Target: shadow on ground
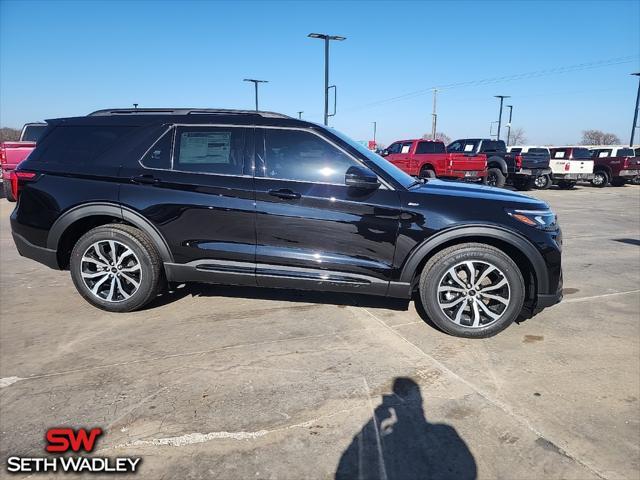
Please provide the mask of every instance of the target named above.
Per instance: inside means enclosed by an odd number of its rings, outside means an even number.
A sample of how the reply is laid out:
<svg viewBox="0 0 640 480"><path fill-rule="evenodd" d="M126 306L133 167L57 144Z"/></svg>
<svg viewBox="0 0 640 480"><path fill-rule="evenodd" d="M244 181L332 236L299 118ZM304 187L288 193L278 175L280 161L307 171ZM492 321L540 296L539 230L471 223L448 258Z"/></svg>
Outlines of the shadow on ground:
<svg viewBox="0 0 640 480"><path fill-rule="evenodd" d="M470 480L477 477L476 463L467 445L451 425L428 423L423 408L420 388L412 379L401 377L394 380L393 395L383 395L381 404L376 408L373 416L362 428L342 455L335 476L335 480L360 479L386 479L390 480L419 479L431 480L442 479Z"/></svg>

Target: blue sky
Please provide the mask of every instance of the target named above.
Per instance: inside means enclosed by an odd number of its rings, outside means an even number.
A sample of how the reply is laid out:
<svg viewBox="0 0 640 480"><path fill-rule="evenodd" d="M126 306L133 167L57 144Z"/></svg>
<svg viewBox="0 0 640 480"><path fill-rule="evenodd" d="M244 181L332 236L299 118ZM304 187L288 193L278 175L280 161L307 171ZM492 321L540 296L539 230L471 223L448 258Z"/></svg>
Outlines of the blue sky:
<svg viewBox="0 0 640 480"><path fill-rule="evenodd" d="M82 115L99 108L128 107L135 102L147 107L169 106L253 108L253 89L242 78L261 78L271 82L261 87L261 108L296 115L300 109L306 119L322 122L323 96L323 42L305 37L312 31L348 36L348 40L331 44L331 83L338 85L338 114L329 123L358 140L370 139L373 120L378 122L378 140L384 143L420 135L431 130L431 87L512 76L486 84L476 83L441 90L438 99L439 129L451 137L486 136L499 111L495 94L512 95L513 126L525 129L529 143L577 143L581 130L595 128L613 132L628 142L638 79L628 74L640 70L640 1L357 2L141 1L24 1L0 0L0 124L17 128L24 122L64 116ZM516 76L569 66L568 72ZM414 92L418 93L393 101L383 101Z"/></svg>

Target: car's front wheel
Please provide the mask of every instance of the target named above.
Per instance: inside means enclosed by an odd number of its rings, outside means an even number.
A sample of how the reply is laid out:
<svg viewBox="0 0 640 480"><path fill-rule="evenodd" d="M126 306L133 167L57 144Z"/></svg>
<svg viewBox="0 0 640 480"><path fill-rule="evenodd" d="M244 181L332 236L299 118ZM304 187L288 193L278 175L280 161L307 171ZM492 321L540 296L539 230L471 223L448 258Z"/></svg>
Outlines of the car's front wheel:
<svg viewBox="0 0 640 480"><path fill-rule="evenodd" d="M447 248L433 256L426 264L421 275L419 286L420 298L429 319L438 327L445 332L455 336L471 338L483 338L493 336L509 326L520 314L524 302L525 288L523 278L515 262L506 254L493 246L477 243L466 243Z"/></svg>
<svg viewBox="0 0 640 480"><path fill-rule="evenodd" d="M161 260L153 243L143 232L133 226L112 224L94 228L81 237L74 246L70 260L70 269L72 278L78 292L91 304L101 309L113 312L127 312L141 308L158 294L163 279Z"/></svg>
<svg viewBox="0 0 640 480"><path fill-rule="evenodd" d="M594 171L594 175L591 181L592 186L596 187L601 188L605 187L609 182L609 177L607 173L608 172L602 171L604 170Z"/></svg>

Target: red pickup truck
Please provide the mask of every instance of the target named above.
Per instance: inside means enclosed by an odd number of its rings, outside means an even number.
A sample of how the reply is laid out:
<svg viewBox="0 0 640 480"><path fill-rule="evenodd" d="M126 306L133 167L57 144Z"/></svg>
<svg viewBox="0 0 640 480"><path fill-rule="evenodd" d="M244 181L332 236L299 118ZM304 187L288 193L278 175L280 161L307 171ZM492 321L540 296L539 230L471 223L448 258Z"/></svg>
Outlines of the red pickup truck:
<svg viewBox="0 0 640 480"><path fill-rule="evenodd" d="M476 181L484 181L487 174L487 156L483 154L453 153L447 153L443 142L423 139L415 139L411 140L404 140L395 142L382 152L382 156L408 174L424 178L439 178L462 179Z"/></svg>
<svg viewBox="0 0 640 480"><path fill-rule="evenodd" d="M18 164L28 156L35 147L38 140L48 125L45 123L29 123L24 125L20 137L19 141L8 141L0 143L0 163L3 188L5 197L10 201L16 201L11 191L11 174Z"/></svg>
<svg viewBox="0 0 640 480"><path fill-rule="evenodd" d="M622 186L631 181L640 174L640 158L636 157L633 149L629 147L604 146L591 148L592 156L594 163L594 176L590 183L597 187L604 187L609 183L613 186L617 187Z"/></svg>

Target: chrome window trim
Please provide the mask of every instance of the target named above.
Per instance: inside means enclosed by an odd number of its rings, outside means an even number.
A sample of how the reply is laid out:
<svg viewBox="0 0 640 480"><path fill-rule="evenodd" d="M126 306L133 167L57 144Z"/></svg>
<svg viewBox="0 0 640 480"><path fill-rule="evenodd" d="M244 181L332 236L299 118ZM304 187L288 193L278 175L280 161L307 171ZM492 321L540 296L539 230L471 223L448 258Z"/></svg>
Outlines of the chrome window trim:
<svg viewBox="0 0 640 480"><path fill-rule="evenodd" d="M173 168L174 162L177 127L211 127L218 128L223 127L236 128L259 129L294 130L306 132L313 134L336 148L359 165L366 167L361 160L355 157L339 145L310 128L281 126L256 125L246 124L247 125L210 123L204 124L180 123L173 123L169 127L152 145L141 157L138 162L144 169L202 175L227 176L227 177L248 178L275 180L304 183L320 184L338 186L347 186L342 183L314 182L290 179L285 179L265 177L260 177L255 175L255 163L253 175L240 174L242 175L205 172L197 172L177 170ZM147 167L141 161L147 154L162 138L170 129L174 129L171 156L171 169L166 169ZM383 178L376 174L382 186L389 190L393 191L396 189Z"/></svg>

